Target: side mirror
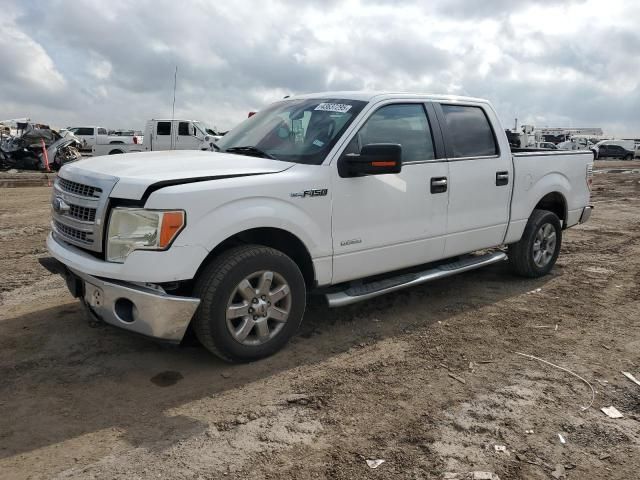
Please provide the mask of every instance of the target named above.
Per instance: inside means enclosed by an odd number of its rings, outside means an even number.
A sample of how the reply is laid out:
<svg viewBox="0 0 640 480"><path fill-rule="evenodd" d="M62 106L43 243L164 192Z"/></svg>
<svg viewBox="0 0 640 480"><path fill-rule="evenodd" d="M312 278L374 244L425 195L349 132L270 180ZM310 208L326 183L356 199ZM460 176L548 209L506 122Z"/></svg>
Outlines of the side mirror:
<svg viewBox="0 0 640 480"><path fill-rule="evenodd" d="M402 166L402 148L400 144L381 144L370 144L363 146L359 154L347 154L342 157L338 165L338 169L340 177L353 177L369 175L400 173Z"/></svg>

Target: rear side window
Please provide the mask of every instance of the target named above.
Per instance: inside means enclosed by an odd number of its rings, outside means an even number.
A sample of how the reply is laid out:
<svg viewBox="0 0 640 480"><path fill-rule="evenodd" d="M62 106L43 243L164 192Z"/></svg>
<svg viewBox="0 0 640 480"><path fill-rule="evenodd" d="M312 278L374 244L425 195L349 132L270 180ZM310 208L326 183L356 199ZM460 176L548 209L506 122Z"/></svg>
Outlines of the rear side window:
<svg viewBox="0 0 640 480"><path fill-rule="evenodd" d="M350 143L346 150L347 153L357 153L366 144L385 143L401 144L402 149L402 162L408 162L435 159L435 156L431 132L423 104L393 104L382 107L372 114L365 124Z"/></svg>
<svg viewBox="0 0 640 480"><path fill-rule="evenodd" d="M98 134L103 135L107 135L107 130L104 128L99 128L98 130Z"/></svg>
<svg viewBox="0 0 640 480"><path fill-rule="evenodd" d="M452 154L453 158L485 156L493 156L498 154L498 150L490 124L482 108L472 106L442 105L447 128L453 151Z"/></svg>
<svg viewBox="0 0 640 480"><path fill-rule="evenodd" d="M171 133L171 122L158 122L157 125L157 135L170 135Z"/></svg>

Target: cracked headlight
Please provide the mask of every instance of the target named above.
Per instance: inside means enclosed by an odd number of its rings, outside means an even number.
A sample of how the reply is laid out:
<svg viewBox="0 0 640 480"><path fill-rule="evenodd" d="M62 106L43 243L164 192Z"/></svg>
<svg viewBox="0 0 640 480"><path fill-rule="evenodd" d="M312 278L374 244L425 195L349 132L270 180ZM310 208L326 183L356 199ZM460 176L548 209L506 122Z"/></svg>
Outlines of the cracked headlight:
<svg viewBox="0 0 640 480"><path fill-rule="evenodd" d="M184 211L164 211L129 208L114 208L111 213L108 228L106 254L106 260L112 262L123 263L128 255L135 250L164 250L168 248L184 226L186 222Z"/></svg>

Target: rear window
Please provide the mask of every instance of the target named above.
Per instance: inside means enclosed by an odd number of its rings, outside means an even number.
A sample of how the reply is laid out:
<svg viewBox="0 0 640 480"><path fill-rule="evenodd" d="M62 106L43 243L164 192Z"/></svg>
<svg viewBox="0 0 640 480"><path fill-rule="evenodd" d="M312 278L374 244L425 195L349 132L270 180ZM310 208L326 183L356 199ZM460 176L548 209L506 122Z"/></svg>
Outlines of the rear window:
<svg viewBox="0 0 640 480"><path fill-rule="evenodd" d="M482 108L471 106L447 105L442 105L448 132L453 151L452 154L453 158L475 157L482 156L493 156L498 154L498 150L490 124Z"/></svg>
<svg viewBox="0 0 640 480"><path fill-rule="evenodd" d="M157 125L157 135L170 135L171 133L171 122L158 122Z"/></svg>

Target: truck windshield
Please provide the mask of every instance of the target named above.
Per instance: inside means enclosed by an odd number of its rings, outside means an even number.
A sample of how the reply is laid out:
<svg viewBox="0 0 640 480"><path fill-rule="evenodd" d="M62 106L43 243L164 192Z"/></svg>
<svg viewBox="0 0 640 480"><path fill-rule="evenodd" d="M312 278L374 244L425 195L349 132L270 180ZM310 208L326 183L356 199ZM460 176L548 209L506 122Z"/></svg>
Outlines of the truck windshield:
<svg viewBox="0 0 640 480"><path fill-rule="evenodd" d="M328 98L326 99L296 99L277 102L247 119L219 140L216 145L224 152L230 149L234 153L263 156L289 162L320 165L343 133L366 104L364 101Z"/></svg>

